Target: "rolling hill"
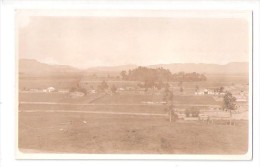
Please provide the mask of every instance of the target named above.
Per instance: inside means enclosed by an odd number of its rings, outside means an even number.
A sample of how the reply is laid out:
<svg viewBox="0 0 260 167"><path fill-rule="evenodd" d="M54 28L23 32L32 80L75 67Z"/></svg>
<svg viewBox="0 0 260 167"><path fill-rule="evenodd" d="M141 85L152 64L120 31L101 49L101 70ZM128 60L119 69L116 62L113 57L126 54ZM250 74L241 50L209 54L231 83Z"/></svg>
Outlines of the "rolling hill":
<svg viewBox="0 0 260 167"><path fill-rule="evenodd" d="M211 64L196 64L192 63L186 64L168 64L154 65L148 66L154 68L162 67L166 69L168 69L172 72L182 72L180 71L187 72L194 72L210 74L225 74L223 73L232 74L247 74L249 71L249 64L246 62L232 62L225 65Z"/></svg>
<svg viewBox="0 0 260 167"><path fill-rule="evenodd" d="M181 72L194 72L210 74L248 74L249 70L249 64L246 62L233 62L225 65L211 64L197 64L193 63L181 64L162 64L152 65L146 66L152 68L157 68L161 67L169 70L174 73ZM124 66L116 66L98 67L90 68L85 71L90 72L119 72L124 70L128 71L129 69L133 69L139 66L135 65L126 65Z"/></svg>
<svg viewBox="0 0 260 167"><path fill-rule="evenodd" d="M19 72L20 74L29 75L40 75L38 76L45 75L55 75L72 73L76 73L80 71L79 69L70 66L64 65L51 65L39 62L37 60L29 59L20 59L19 62Z"/></svg>
<svg viewBox="0 0 260 167"><path fill-rule="evenodd" d="M29 59L20 59L19 62L19 73L21 74L32 75L38 75L59 74L63 74L83 72L95 73L93 72L102 73L119 73L124 70L128 71L129 70L138 67L137 65L132 65L110 66L105 66L95 67L84 69L77 69L77 68L66 65L51 65L39 62L40 61ZM152 65L146 66L152 68L157 68L161 67L169 70L174 73L183 71L184 72L195 72L209 74L248 74L249 70L249 63L245 62L232 62L225 65L211 64L196 64L192 63L180 64L174 63L176 64L162 64Z"/></svg>

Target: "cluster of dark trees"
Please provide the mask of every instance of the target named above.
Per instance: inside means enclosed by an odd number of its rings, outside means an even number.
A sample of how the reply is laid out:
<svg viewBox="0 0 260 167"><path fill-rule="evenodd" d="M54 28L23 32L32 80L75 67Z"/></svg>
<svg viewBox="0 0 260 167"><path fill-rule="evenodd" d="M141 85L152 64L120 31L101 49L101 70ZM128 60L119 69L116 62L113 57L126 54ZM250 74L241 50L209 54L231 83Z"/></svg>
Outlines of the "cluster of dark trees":
<svg viewBox="0 0 260 167"><path fill-rule="evenodd" d="M179 82L185 82L202 81L206 81L207 79L205 75L194 72L190 73L181 72L172 74L168 69L161 68L151 69L153 68L143 67L139 67L132 70L127 71L129 72L123 71L120 74L123 80L136 81L140 81L149 83L150 82L152 83L157 82L166 82L170 81Z"/></svg>
<svg viewBox="0 0 260 167"><path fill-rule="evenodd" d="M185 116L188 117L198 117L200 112L198 108L194 107L189 107L191 108L187 108L185 111Z"/></svg>
<svg viewBox="0 0 260 167"><path fill-rule="evenodd" d="M83 87L82 86L80 83L80 78L76 78L78 79L71 85L73 85L70 89L69 91L72 92L82 92L86 94L87 94L87 90Z"/></svg>
<svg viewBox="0 0 260 167"><path fill-rule="evenodd" d="M227 111L229 111L237 109L236 102L236 97L233 96L232 93L227 91L225 94L224 98L223 96L223 101L222 108Z"/></svg>
<svg viewBox="0 0 260 167"><path fill-rule="evenodd" d="M172 75L172 79L173 81L184 82L202 81L206 81L207 79L205 75L203 74L198 73L194 72L190 73L181 72L177 73L176 73Z"/></svg>
<svg viewBox="0 0 260 167"><path fill-rule="evenodd" d="M104 79L100 84L99 86L98 84L98 88L100 91L104 91L109 89L113 92L111 93L115 93L117 90L117 88L114 84L112 85L110 87Z"/></svg>
<svg viewBox="0 0 260 167"><path fill-rule="evenodd" d="M215 92L223 93L224 91L224 87L222 87L214 89L214 93Z"/></svg>
<svg viewBox="0 0 260 167"><path fill-rule="evenodd" d="M112 93L116 93L117 89L117 88L114 84L109 86L107 82L104 80L98 85L97 86L97 91L103 92L107 90L111 90ZM88 93L88 91L87 87L82 84L80 84L80 81L77 81L74 85L74 86L70 88L70 92L82 92L86 94ZM94 88L93 86L89 86L92 87L89 89L93 90ZM86 86L89 83L85 83Z"/></svg>

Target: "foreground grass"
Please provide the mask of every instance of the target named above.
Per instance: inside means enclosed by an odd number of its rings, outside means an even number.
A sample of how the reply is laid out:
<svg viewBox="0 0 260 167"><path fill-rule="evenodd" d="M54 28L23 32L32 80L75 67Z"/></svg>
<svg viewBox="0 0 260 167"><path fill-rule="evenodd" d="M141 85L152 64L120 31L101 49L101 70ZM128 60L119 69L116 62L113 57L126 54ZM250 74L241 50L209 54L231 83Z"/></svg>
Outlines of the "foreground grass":
<svg viewBox="0 0 260 167"><path fill-rule="evenodd" d="M243 154L247 152L248 134L248 122L239 122L236 126L220 125L215 125L197 122L186 122L180 121L170 124L166 118L162 117L151 117L112 115L102 115L78 113L51 113L37 112L35 113L19 113L19 147L21 151L26 150L34 150L38 152L63 153L135 153L158 154Z"/></svg>

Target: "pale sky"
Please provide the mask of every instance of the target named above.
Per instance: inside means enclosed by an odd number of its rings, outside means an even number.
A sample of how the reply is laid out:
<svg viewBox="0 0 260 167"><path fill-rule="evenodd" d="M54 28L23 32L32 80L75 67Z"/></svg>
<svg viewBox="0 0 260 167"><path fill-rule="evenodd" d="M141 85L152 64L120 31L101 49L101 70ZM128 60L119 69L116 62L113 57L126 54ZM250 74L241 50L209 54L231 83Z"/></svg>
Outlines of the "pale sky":
<svg viewBox="0 0 260 167"><path fill-rule="evenodd" d="M176 15L161 15L160 12L152 12L149 18L149 12L142 11L146 15L104 15L100 16L86 15L82 16L76 15L71 16L59 15L27 15L17 14L18 32L18 52L19 58L35 59L45 63L69 65L80 68L86 68L96 66L109 66L129 64L144 65L160 64L179 63L204 63L225 64L231 62L249 62L251 34L251 25L248 11L244 13L214 12L202 12L195 18L192 12L178 11ZM212 15L214 13L214 17L207 17Z"/></svg>

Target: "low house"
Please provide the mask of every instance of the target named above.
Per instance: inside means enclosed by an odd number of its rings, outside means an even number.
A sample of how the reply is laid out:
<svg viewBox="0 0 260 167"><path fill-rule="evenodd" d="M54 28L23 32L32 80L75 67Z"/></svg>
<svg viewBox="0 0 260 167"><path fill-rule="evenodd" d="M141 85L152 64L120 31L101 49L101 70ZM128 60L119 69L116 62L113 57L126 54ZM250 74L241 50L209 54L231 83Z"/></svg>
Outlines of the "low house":
<svg viewBox="0 0 260 167"><path fill-rule="evenodd" d="M61 89L57 92L62 93L69 93L69 90L67 89Z"/></svg>
<svg viewBox="0 0 260 167"><path fill-rule="evenodd" d="M96 90L92 89L94 90L89 90L89 93L95 94L96 92Z"/></svg>
<svg viewBox="0 0 260 167"><path fill-rule="evenodd" d="M118 88L118 91L124 91L126 89L122 88Z"/></svg>
<svg viewBox="0 0 260 167"><path fill-rule="evenodd" d="M204 90L200 90L195 92L195 95L221 95L226 93L221 93L213 91L214 90L205 89Z"/></svg>
<svg viewBox="0 0 260 167"><path fill-rule="evenodd" d="M134 91L136 89L133 87L128 86L127 88L126 86L126 90L130 91Z"/></svg>
<svg viewBox="0 0 260 167"><path fill-rule="evenodd" d="M202 91L197 91L196 90L195 95L204 95L204 92Z"/></svg>
<svg viewBox="0 0 260 167"><path fill-rule="evenodd" d="M72 92L68 95L72 98L83 97L85 94L86 93L80 92L75 91L77 92Z"/></svg>
<svg viewBox="0 0 260 167"><path fill-rule="evenodd" d="M48 93L53 92L57 90L53 87L48 87L46 90L46 92L50 92Z"/></svg>
<svg viewBox="0 0 260 167"><path fill-rule="evenodd" d="M195 92L195 95L205 95L212 94L210 93L212 92L207 89L203 89L205 90L200 90Z"/></svg>
<svg viewBox="0 0 260 167"><path fill-rule="evenodd" d="M29 89L29 92L39 92L39 90L37 89Z"/></svg>
<svg viewBox="0 0 260 167"><path fill-rule="evenodd" d="M236 99L236 101L241 102L247 102L248 101L247 96L243 95L234 95L234 96Z"/></svg>
<svg viewBox="0 0 260 167"><path fill-rule="evenodd" d="M125 89L121 87L117 89L116 92L119 93L126 91L125 90Z"/></svg>
<svg viewBox="0 0 260 167"><path fill-rule="evenodd" d="M185 119L186 115L183 113L176 113L176 114L179 120L180 119Z"/></svg>
<svg viewBox="0 0 260 167"><path fill-rule="evenodd" d="M220 92L222 93L219 93L219 95L223 96L227 93L224 92Z"/></svg>
<svg viewBox="0 0 260 167"><path fill-rule="evenodd" d="M204 89L204 95L214 95L215 94L214 91L208 89Z"/></svg>

